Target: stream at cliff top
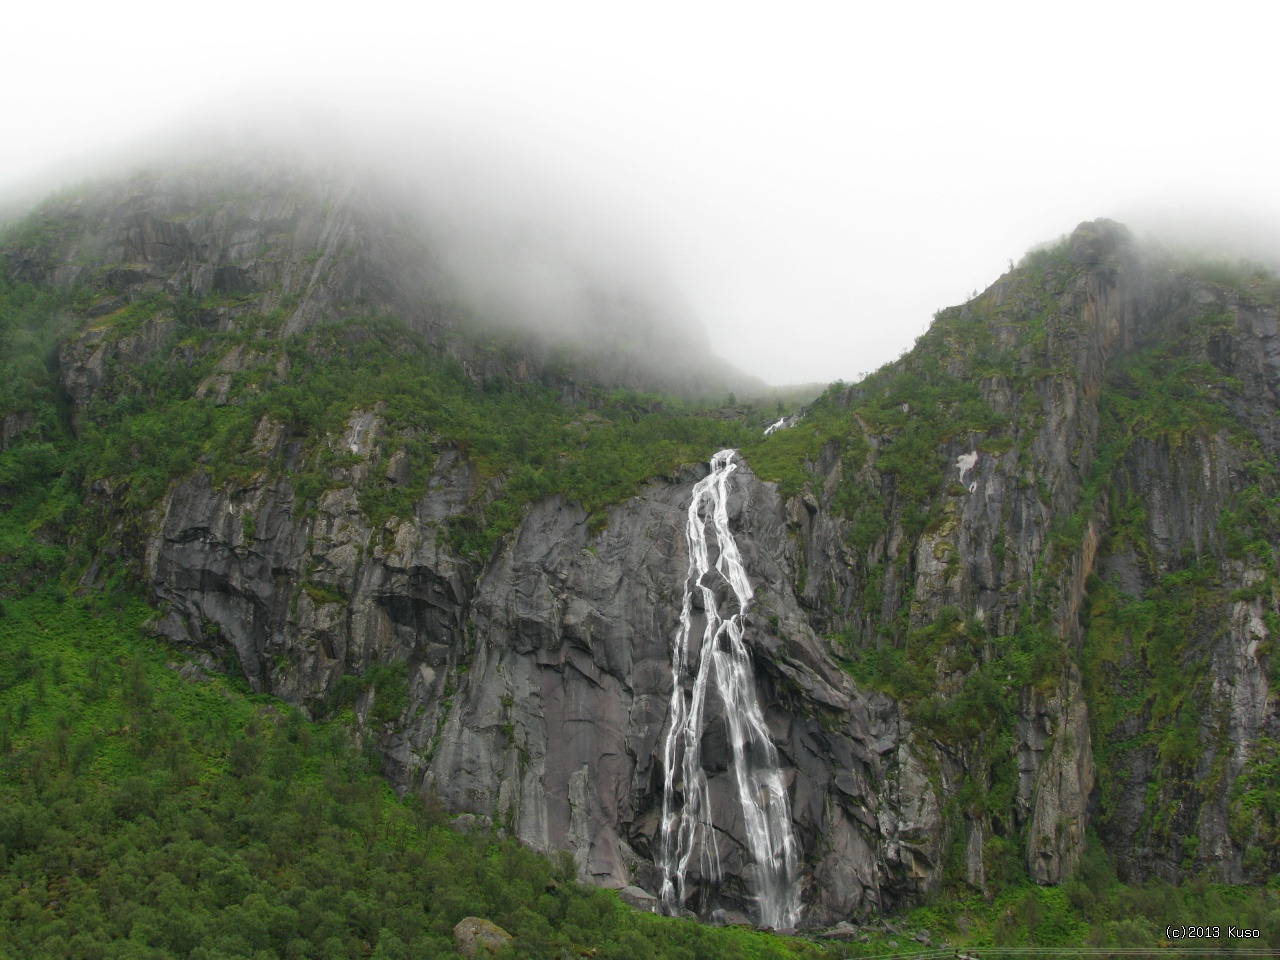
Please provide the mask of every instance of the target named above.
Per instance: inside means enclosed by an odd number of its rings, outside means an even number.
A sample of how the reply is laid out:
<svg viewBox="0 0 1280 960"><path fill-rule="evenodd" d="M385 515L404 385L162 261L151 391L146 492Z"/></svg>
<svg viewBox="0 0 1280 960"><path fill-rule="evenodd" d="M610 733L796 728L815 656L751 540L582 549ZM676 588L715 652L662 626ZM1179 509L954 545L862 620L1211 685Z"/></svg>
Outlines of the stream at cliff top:
<svg viewBox="0 0 1280 960"><path fill-rule="evenodd" d="M687 515L686 530L690 556L678 632L672 651L673 691L663 752L664 780L660 856L663 880L660 898L666 912L676 914L685 905L687 869L696 853L703 875L718 885L723 875L717 827L713 824L711 789L702 764L701 745L709 690L721 698L732 751L731 771L741 806L757 906L757 923L779 929L793 928L800 918L796 846L791 828L789 805L775 749L766 726L756 692L750 656L743 641L744 619L753 594L728 522L727 481L736 468L736 451L724 449L711 459L711 473L695 485ZM705 621L700 640L695 638L695 590ZM721 611L716 588L726 585L731 591L719 590L728 609Z"/></svg>

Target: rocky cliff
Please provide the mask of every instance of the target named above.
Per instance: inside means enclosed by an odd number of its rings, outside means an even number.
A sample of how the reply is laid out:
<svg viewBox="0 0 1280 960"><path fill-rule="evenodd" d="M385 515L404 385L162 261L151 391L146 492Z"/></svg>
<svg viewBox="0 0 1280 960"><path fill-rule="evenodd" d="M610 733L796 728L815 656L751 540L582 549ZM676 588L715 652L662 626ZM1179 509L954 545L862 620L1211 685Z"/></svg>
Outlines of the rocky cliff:
<svg viewBox="0 0 1280 960"><path fill-rule="evenodd" d="M910 354L858 386L835 385L791 427L768 436L708 413L715 430L735 428L742 464L731 480L730 519L755 595L745 636L767 722L781 761L800 852L805 925L891 910L955 883L990 892L1025 875L1049 885L1067 878L1094 830L1128 877L1259 879L1280 869L1275 803L1277 579L1280 350L1276 280L1265 274L1196 267L1135 246L1121 226L1099 220L1024 262L971 302L943 312ZM582 876L652 902L663 778L658 751L672 691L670 655L688 563L683 516L713 447L678 468L655 465L636 493L593 499L570 471L551 483L552 456L533 475L443 428L455 401L422 394L417 422L376 396L308 419L298 396L253 406L341 357L355 379L372 333L333 321L394 313L433 351L458 358L477 392L539 378L562 406L574 447L587 451L605 421L589 365L563 369L456 345L467 320L445 281L404 280L408 243L377 208L303 193L289 180L218 200L135 183L89 200L59 201L3 247L12 276L68 292L55 369L83 443L98 445L79 479L96 517L94 549L142 573L163 636L214 661L227 655L253 686L323 715L351 705L359 737L379 753L397 791L426 793L541 850L572 850ZM727 920L754 917L750 859L730 780L722 707L711 706L702 748L726 879L691 873L691 908ZM191 381L175 405L235 456L228 467L207 440L144 477L128 461L155 456L141 430L99 439L164 372ZM18 407L4 413L5 445L36 429ZM641 425L655 408L632 404L625 415Z"/></svg>
<svg viewBox="0 0 1280 960"><path fill-rule="evenodd" d="M670 296L649 294L635 277L610 272L611 264L576 261L551 227L537 263L509 224L479 222L461 238L456 224L431 220L437 199L401 178L379 178L318 161L306 167L255 157L158 166L123 179L111 179L48 200L15 231L24 241L7 247L6 265L18 279L82 291L99 331L150 315L158 322L147 330L152 339L171 335L174 317L224 332L244 328L246 316L271 316L275 341L301 335L322 324L381 316L401 317L417 335L462 363L477 381L505 377L528 381L548 374L578 399L590 388L654 389L697 396L763 389L763 384L714 357L699 326ZM81 368L68 382L73 396L83 402L111 359L138 360L139 340L88 335L66 362ZM227 357L212 388L224 400L226 381L255 358ZM485 275L502 295L487 299L475 288ZM507 273L532 277L523 295Z"/></svg>
<svg viewBox="0 0 1280 960"><path fill-rule="evenodd" d="M818 474L844 498L854 522L825 527L817 511L809 537L811 566L801 599L859 652L886 643L922 643L915 662L931 675L923 693L898 682L911 715L934 720L943 771L952 762L981 785L979 791L951 790L966 833L963 874L981 888L1014 837L1023 842L1027 872L1040 883L1060 882L1079 858L1087 827L1095 829L1129 879L1178 879L1201 872L1232 882L1265 876L1277 864L1274 826L1243 813L1264 807L1276 725L1277 671L1268 650L1276 622L1276 405L1280 371L1274 279L1263 271L1187 265L1135 247L1122 227L1101 221L1080 226L1068 241L1029 260L965 306L944 312L900 368L835 398L853 410L872 453L850 479L849 442L828 444ZM896 465L894 450L925 435L948 468L931 489ZM980 680L985 670L996 683L1028 679L1002 707ZM938 705L945 720L978 720L970 738L936 725ZM890 402L914 392L923 408L886 417ZM917 385L931 376L948 387L942 400ZM923 510L903 498L907 486L930 498ZM918 421L950 413L943 428L927 430Z"/></svg>

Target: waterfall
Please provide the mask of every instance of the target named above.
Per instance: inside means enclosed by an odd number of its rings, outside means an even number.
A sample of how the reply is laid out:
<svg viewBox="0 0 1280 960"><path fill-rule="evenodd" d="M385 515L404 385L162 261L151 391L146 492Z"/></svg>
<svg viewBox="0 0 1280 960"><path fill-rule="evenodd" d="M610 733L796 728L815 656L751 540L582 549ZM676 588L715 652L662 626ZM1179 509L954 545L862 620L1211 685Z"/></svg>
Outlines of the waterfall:
<svg viewBox="0 0 1280 960"><path fill-rule="evenodd" d="M673 690L663 751L664 782L660 851L663 880L660 898L667 913L676 913L684 906L688 866L697 850L703 874L718 884L722 877L719 842L712 818L711 790L701 762L700 750L708 691L712 689L722 702L732 748L732 769L747 837L760 925L783 929L795 927L801 913L797 885L797 851L791 829L789 805L778 762L757 697L750 658L743 640L744 619L753 594L727 519L727 481L736 468L734 450L722 450L711 459L711 473L695 485L686 520L689 560L678 633L672 651ZM699 642L693 637L695 591L699 591L706 622ZM720 609L716 588L725 583L732 589L725 612ZM714 532L715 561L707 532L708 523ZM677 782L684 802L677 805Z"/></svg>

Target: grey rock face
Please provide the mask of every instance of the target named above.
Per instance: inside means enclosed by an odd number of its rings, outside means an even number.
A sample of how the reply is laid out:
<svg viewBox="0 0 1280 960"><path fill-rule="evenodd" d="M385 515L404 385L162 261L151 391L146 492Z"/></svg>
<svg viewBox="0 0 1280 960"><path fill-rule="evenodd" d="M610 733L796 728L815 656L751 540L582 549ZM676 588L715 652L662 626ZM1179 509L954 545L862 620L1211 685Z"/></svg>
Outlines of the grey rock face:
<svg viewBox="0 0 1280 960"><path fill-rule="evenodd" d="M431 791L455 810L493 820L539 851L572 850L583 878L617 888L654 889L661 779L657 754L671 692L670 641L677 627L687 547L682 528L692 485L705 469L649 486L643 495L613 510L603 533L592 537L582 507L555 498L536 505L492 561L479 572L455 560L437 541L435 524L464 508L475 483L464 461L442 455L416 519L376 533L362 520L350 487L325 493L314 516L300 518L285 480L223 493L196 477L171 491L147 560L157 594L169 604L162 632L188 647L229 643L254 687L317 708L347 672L359 674L373 662L402 662L409 678L408 702L399 721L375 725L369 697L357 704L366 729L384 748L387 773L400 790ZM742 468L733 478L732 523L757 595L747 632L769 725L781 755L804 859L813 921L883 909L934 883L939 875L937 801L916 796L928 783L898 750L904 722L888 697L861 692L835 667L794 596L795 550L777 491ZM750 862L725 739L716 735L720 705L712 706L704 749L727 876L723 885L695 873L691 880L704 907L751 916ZM343 442L375 444L377 420L355 416Z"/></svg>
<svg viewBox="0 0 1280 960"><path fill-rule="evenodd" d="M0 451L6 450L13 441L17 439L22 432L30 428L35 423L34 416L28 413L11 413L0 419Z"/></svg>
<svg viewBox="0 0 1280 960"><path fill-rule="evenodd" d="M493 816L538 850L572 849L583 877L604 885L654 890L661 775L657 755L671 691L670 642L677 628L686 546L681 532L692 483L660 482L612 513L605 532L591 539L581 508L555 500L533 508L519 532L480 578L474 601L474 647L449 709L407 729L407 782L436 793L454 807ZM742 470L734 478L739 531L734 532L748 568L758 577L756 609L748 629L769 722L790 780L795 824L826 900L814 911L849 913L879 905L884 878L877 862L882 839L868 810L877 810L898 720L888 701L870 701L837 672L802 617L789 587L789 547L780 501L773 489ZM750 914L747 846L730 776L728 746L712 712L703 746L728 880L720 886L695 871L691 882L703 907ZM773 618L787 627L770 633Z"/></svg>
<svg viewBox="0 0 1280 960"><path fill-rule="evenodd" d="M1012 807L1000 822L940 817L939 838L964 828L962 874L973 887L984 888L988 842L1024 829L1027 871L1038 883L1060 883L1080 859L1087 825L1095 824L1127 877L1176 879L1204 868L1228 882L1255 876L1276 853L1252 854L1253 874L1241 867L1250 843L1272 835L1247 825L1238 798L1261 736L1278 726L1276 696L1264 688L1265 652L1280 605L1274 578L1246 562L1228 560L1222 525L1245 488L1259 477L1255 456L1275 460L1278 387L1276 310L1146 261L1114 224L1082 224L1066 252L1089 269L1073 278L1051 309L1019 300L1027 291L1003 281L978 299L993 336L1011 350L1025 340L1025 323L1044 323L1036 351L1024 346L1013 374L978 374L962 354L946 372L976 380L991 411L1014 425L1013 448L985 450L983 435L955 439L939 453L951 466L931 524L913 541L901 528L894 480L863 468L860 484L885 500L889 530L861 554L849 548L848 526L824 501L849 469L833 442L818 461L818 499L788 506L807 564L802 606L820 629L844 629L860 647L875 647L883 624L907 617L909 630L927 627L945 611L956 611L994 637L1015 634L1037 607L1044 609L1068 659L1052 691L1020 690L1013 757L1019 778ZM1108 735L1109 768L1101 818L1094 755L1097 743L1077 659L1093 656L1089 585L1101 579L1137 602L1168 576L1182 573L1215 557L1178 669L1194 678L1188 696L1201 716L1196 761L1175 771L1159 748L1149 703ZM1223 381L1207 388L1231 413L1231 429L1191 431L1187 437L1144 437L1139 423L1101 486L1094 472L1103 426L1100 399L1133 352L1167 344L1176 335L1191 361L1216 366ZM955 795L964 779L987 782L994 757L945 741L921 754L937 753L939 799ZM1141 504L1141 526L1115 535L1113 505ZM866 570L882 576L879 611L857 612L868 585ZM1093 696L1131 696L1109 691L1105 664L1093 679ZM1264 521L1252 533L1276 550L1280 532ZM1081 531L1068 547L1060 533L1068 520ZM938 678L943 692L964 680L959 673ZM1178 781L1201 783L1197 791L1178 787ZM868 430L872 447L884 440Z"/></svg>
<svg viewBox="0 0 1280 960"><path fill-rule="evenodd" d="M1034 787L1025 796L1031 800L1027 845L1028 871L1033 880L1042 884L1057 884L1068 878L1083 851L1084 836L1088 821L1087 803L1094 786L1095 773L1085 701L1077 677L1072 676L1053 704L1029 704L1018 724L1020 773L1034 775ZM1033 691L1030 699L1038 699Z"/></svg>
<svg viewBox="0 0 1280 960"><path fill-rule="evenodd" d="M159 529L147 548L147 566L158 597L168 605L160 630L180 643L199 646L216 639L231 645L250 684L302 705L317 707L331 694L344 672L359 674L376 662L408 662L418 669L416 681L438 686L436 670L460 648L471 585L462 567L437 540L437 522L464 504L476 487L472 472L450 451L438 458L419 517L375 536L349 485L322 495L314 515L300 517L290 482L282 477L232 490L214 491L201 473L177 485L165 498ZM288 457L288 447L270 423L263 423L254 442L268 455ZM376 418L356 413L343 440L349 446L376 430Z"/></svg>

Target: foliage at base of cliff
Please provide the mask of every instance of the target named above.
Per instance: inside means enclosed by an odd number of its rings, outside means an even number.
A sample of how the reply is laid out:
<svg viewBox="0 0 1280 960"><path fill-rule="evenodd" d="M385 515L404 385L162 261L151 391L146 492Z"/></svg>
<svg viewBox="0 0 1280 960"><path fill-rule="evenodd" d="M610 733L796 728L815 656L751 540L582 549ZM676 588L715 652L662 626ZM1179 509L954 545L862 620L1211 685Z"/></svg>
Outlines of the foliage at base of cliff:
<svg viewBox="0 0 1280 960"><path fill-rule="evenodd" d="M509 956L556 958L587 953L601 958L817 958L818 947L739 929L718 929L635 911L606 891L578 884L572 858L547 859L491 832L460 834L449 828L446 811L421 797L399 802L378 774L376 757L361 751L345 723L316 724L271 697L250 695L240 683L168 659L172 654L144 634L148 609L124 594L68 591L55 579L31 593L5 598L0 619L0 957L56 960L273 958L455 958L452 929L464 916L488 917L515 937ZM1 525L12 535L12 512Z"/></svg>
<svg viewBox="0 0 1280 960"><path fill-rule="evenodd" d="M1084 858L1074 874L1057 888L1017 884L988 899L974 895L943 898L936 904L908 912L896 922L901 931L928 930L934 939L941 939L984 958L1058 956L1067 948L1083 948L1093 955L1132 952L1142 949L1191 948L1221 956L1256 954L1258 950L1280 951L1280 884L1262 888L1236 887L1212 883L1202 878L1177 887L1159 880L1142 886L1120 883L1101 840L1091 833ZM1170 927L1207 927L1203 935L1170 939ZM1232 928L1258 932L1256 936L1232 936ZM894 934L888 933L876 937L881 943Z"/></svg>

